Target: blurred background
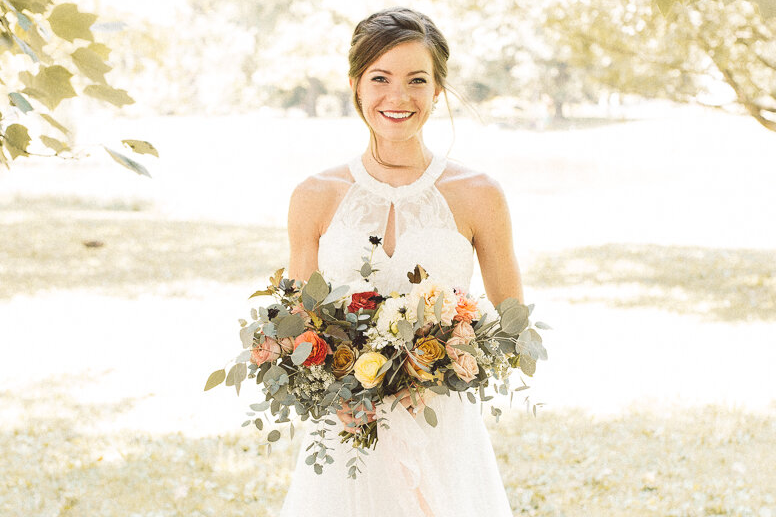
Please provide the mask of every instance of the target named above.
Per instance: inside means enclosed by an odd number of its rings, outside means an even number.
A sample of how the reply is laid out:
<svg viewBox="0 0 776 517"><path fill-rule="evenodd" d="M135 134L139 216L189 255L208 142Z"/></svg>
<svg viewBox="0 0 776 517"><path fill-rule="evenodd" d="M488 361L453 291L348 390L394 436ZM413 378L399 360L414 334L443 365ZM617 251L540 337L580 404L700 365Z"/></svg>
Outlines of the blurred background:
<svg viewBox="0 0 776 517"><path fill-rule="evenodd" d="M350 105L346 56L355 23L392 2L304 0L80 0L75 4L37 0L0 0L0 415L0 514L12 516L166 516L277 515L304 435L283 436L269 456L255 428L239 428L248 405L261 397L246 386L239 397L225 388L202 392L207 376L240 351L237 319L247 317L250 293L265 287L272 272L287 265L286 219L290 192L305 177L348 160L366 148L369 133ZM449 112L442 102L423 132L428 147L496 178L508 196L527 302L536 304L535 317L554 326L542 334L551 360L539 364L528 399L498 400L506 413L499 423L485 416L514 514L544 516L776 516L776 375L776 204L776 2L769 0L426 1L407 5L431 16L451 43ZM470 289L483 293L478 268Z"/></svg>

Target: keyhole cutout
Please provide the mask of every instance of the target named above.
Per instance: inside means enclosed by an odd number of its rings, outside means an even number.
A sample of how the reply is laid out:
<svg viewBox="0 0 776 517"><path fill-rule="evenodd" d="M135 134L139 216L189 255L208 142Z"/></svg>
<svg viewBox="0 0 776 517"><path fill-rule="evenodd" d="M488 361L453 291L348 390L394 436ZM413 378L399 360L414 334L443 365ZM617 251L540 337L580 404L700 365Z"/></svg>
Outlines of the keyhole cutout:
<svg viewBox="0 0 776 517"><path fill-rule="evenodd" d="M387 223L385 228L382 247L390 259L393 255L395 250L396 241L395 230L395 212L393 203L391 203L389 210Z"/></svg>

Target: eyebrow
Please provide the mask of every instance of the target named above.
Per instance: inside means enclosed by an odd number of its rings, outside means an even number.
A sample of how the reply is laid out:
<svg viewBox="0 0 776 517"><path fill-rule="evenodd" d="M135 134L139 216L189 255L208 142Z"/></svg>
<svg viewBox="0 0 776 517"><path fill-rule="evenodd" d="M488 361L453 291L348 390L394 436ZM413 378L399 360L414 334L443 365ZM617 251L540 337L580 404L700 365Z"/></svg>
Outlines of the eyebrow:
<svg viewBox="0 0 776 517"><path fill-rule="evenodd" d="M380 69L373 69L368 71L371 73L374 72L378 72L383 73L387 75L392 75L392 73L386 70ZM410 72L406 75L410 75L423 74L430 75L429 73L424 70L419 70L411 72Z"/></svg>

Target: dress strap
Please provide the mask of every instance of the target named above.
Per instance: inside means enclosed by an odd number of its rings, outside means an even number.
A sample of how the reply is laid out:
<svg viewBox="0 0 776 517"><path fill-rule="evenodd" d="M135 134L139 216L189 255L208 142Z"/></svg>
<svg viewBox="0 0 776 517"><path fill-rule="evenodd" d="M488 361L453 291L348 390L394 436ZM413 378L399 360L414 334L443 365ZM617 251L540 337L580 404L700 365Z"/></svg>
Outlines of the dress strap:
<svg viewBox="0 0 776 517"><path fill-rule="evenodd" d="M432 159L428 166L421 176L410 184L395 187L381 181L370 175L364 166L360 155L352 159L348 165L350 171L356 182L366 189L388 200L394 202L421 192L427 188L431 187L444 170L446 166L447 160L445 156L433 154Z"/></svg>

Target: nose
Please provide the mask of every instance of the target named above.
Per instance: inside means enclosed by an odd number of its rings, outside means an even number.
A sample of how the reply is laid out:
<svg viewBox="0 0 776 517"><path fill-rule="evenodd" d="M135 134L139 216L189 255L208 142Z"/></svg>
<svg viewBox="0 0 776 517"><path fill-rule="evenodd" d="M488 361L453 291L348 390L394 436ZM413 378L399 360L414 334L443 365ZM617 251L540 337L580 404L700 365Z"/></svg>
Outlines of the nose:
<svg viewBox="0 0 776 517"><path fill-rule="evenodd" d="M403 102L408 101L410 97L408 89L408 85L405 84L401 81L395 81L391 90L391 98L399 102Z"/></svg>

